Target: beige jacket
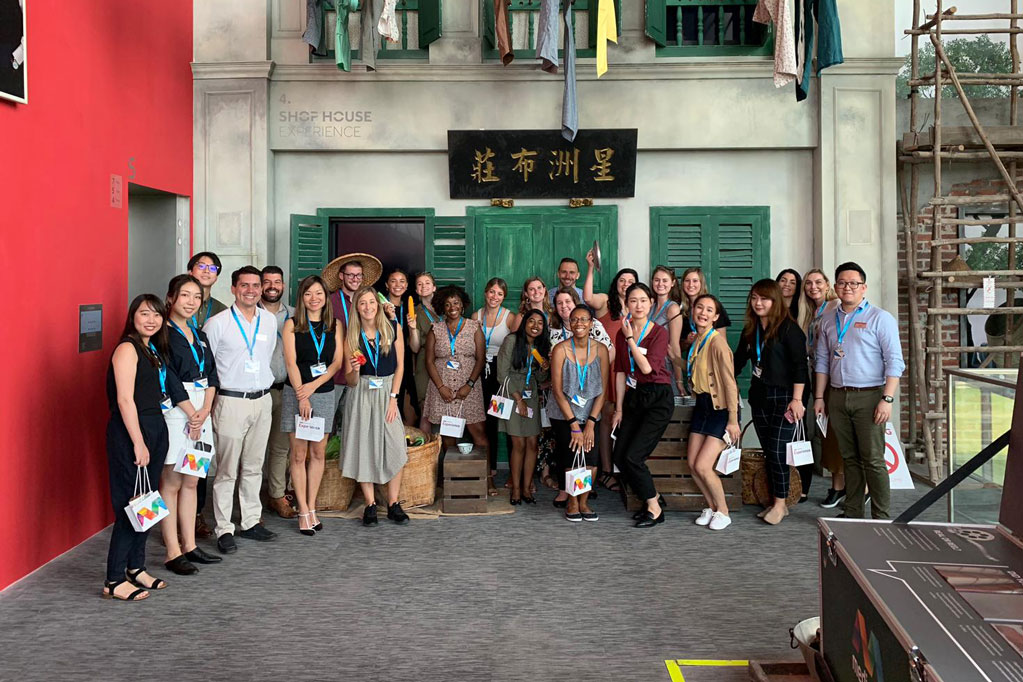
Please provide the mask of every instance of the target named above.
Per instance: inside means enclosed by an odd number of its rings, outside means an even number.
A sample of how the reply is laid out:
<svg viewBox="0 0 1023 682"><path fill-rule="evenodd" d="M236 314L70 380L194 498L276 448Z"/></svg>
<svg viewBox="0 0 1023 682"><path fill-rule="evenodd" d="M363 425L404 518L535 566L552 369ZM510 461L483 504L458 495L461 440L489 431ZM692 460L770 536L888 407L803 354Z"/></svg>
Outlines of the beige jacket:
<svg viewBox="0 0 1023 682"><path fill-rule="evenodd" d="M734 368L733 355L724 333L718 333L713 336L704 352L707 353L706 362L694 363L694 384L708 387L714 409L728 409L730 421L736 422L739 398L737 385L734 378Z"/></svg>

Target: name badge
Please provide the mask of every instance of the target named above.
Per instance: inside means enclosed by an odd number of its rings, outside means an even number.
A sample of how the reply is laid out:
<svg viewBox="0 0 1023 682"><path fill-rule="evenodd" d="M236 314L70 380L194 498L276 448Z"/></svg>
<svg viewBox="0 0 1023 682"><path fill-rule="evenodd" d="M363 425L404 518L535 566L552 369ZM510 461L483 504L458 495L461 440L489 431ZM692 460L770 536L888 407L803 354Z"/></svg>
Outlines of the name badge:
<svg viewBox="0 0 1023 682"><path fill-rule="evenodd" d="M161 401L160 405L162 411L167 411L171 410L173 406L172 402L170 398L165 396Z"/></svg>
<svg viewBox="0 0 1023 682"><path fill-rule="evenodd" d="M193 383L195 388L200 389L205 389L209 388L208 378L204 378L195 379Z"/></svg>
<svg viewBox="0 0 1023 682"><path fill-rule="evenodd" d="M522 391L522 396L523 400L527 400L531 399L533 393L531 389L527 389Z"/></svg>
<svg viewBox="0 0 1023 682"><path fill-rule="evenodd" d="M369 388L374 390L383 388L383 378L369 378Z"/></svg>
<svg viewBox="0 0 1023 682"><path fill-rule="evenodd" d="M833 354L836 359L840 359L844 357L845 355L844 351L840 348L836 348Z"/></svg>
<svg viewBox="0 0 1023 682"><path fill-rule="evenodd" d="M327 367L325 363L318 363L310 366L311 376L315 378L321 376L327 372Z"/></svg>
<svg viewBox="0 0 1023 682"><path fill-rule="evenodd" d="M492 362L493 362L495 356L488 354L486 356L486 361L488 364Z"/></svg>
<svg viewBox="0 0 1023 682"><path fill-rule="evenodd" d="M762 377L762 367L759 365L755 365L752 371L752 376L758 378Z"/></svg>
<svg viewBox="0 0 1023 682"><path fill-rule="evenodd" d="M867 323L865 322L855 322L854 324L854 328L861 329L866 329L867 327Z"/></svg>
<svg viewBox="0 0 1023 682"><path fill-rule="evenodd" d="M647 354L648 349L644 347L638 346L638 349L641 355L646 356Z"/></svg>
<svg viewBox="0 0 1023 682"><path fill-rule="evenodd" d="M588 403L588 399L583 397L578 394L572 396L571 401L574 405L581 407L586 407L587 403Z"/></svg>
<svg viewBox="0 0 1023 682"><path fill-rule="evenodd" d="M634 376L630 375L626 379L626 383L628 388L637 388L637 382Z"/></svg>
<svg viewBox="0 0 1023 682"><path fill-rule="evenodd" d="M260 361L252 358L247 358L245 361L244 370L246 373L257 374L260 372Z"/></svg>
<svg viewBox="0 0 1023 682"><path fill-rule="evenodd" d="M460 363L452 359L447 361L446 366L448 369L457 370L460 368Z"/></svg>
<svg viewBox="0 0 1023 682"><path fill-rule="evenodd" d="M266 334L256 334L256 340L266 342L268 338Z"/></svg>

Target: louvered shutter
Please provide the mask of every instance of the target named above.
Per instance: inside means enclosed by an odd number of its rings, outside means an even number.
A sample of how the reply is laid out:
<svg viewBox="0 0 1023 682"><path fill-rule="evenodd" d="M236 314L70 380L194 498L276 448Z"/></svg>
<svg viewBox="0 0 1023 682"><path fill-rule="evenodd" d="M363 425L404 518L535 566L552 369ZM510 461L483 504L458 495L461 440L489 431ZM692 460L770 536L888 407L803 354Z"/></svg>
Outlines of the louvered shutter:
<svg viewBox="0 0 1023 682"><path fill-rule="evenodd" d="M667 13L665 0L646 0L646 25L645 29L646 35L652 39L658 46L663 47L667 45Z"/></svg>
<svg viewBox="0 0 1023 682"><path fill-rule="evenodd" d="M290 300L294 302L299 282L308 275L320 274L328 259L328 219L324 217L296 214L292 214L290 230L290 257L289 262Z"/></svg>
<svg viewBox="0 0 1023 682"><path fill-rule="evenodd" d="M418 0L418 21L419 49L426 49L428 45L440 38L442 34L441 21L441 0Z"/></svg>
<svg viewBox="0 0 1023 682"><path fill-rule="evenodd" d="M470 216L453 217L430 216L426 217L426 268L433 274L438 286L455 284L471 291L474 285L473 277L475 253L474 217Z"/></svg>

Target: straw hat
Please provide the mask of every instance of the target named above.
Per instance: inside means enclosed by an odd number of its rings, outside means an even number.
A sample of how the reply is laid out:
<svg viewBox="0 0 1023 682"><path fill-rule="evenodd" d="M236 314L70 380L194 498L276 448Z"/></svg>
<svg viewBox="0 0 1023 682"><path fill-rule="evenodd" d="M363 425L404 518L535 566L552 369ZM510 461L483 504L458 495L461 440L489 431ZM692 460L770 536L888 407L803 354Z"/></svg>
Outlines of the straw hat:
<svg viewBox="0 0 1023 682"><path fill-rule="evenodd" d="M342 284L340 274L342 267L348 263L358 261L363 267L363 280L360 286L373 286L382 275L382 264L376 257L365 253L351 253L339 257L331 261L323 270L321 275L331 292L339 290Z"/></svg>

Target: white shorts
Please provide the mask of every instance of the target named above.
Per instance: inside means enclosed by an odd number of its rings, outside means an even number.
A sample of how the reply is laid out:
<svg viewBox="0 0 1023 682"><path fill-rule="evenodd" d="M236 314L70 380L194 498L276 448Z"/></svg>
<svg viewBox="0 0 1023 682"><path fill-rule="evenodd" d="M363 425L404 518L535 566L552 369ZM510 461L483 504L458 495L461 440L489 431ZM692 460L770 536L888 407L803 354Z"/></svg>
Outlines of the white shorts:
<svg viewBox="0 0 1023 682"><path fill-rule="evenodd" d="M173 465L186 447L192 444L185 431L187 426L188 418L184 411L176 406L163 414L168 428L168 449L165 461L165 465ZM193 386L184 386L193 407L197 410L202 408L205 397L205 389L197 388ZM212 429L211 418L207 417L202 429L201 439L207 442L212 442Z"/></svg>

